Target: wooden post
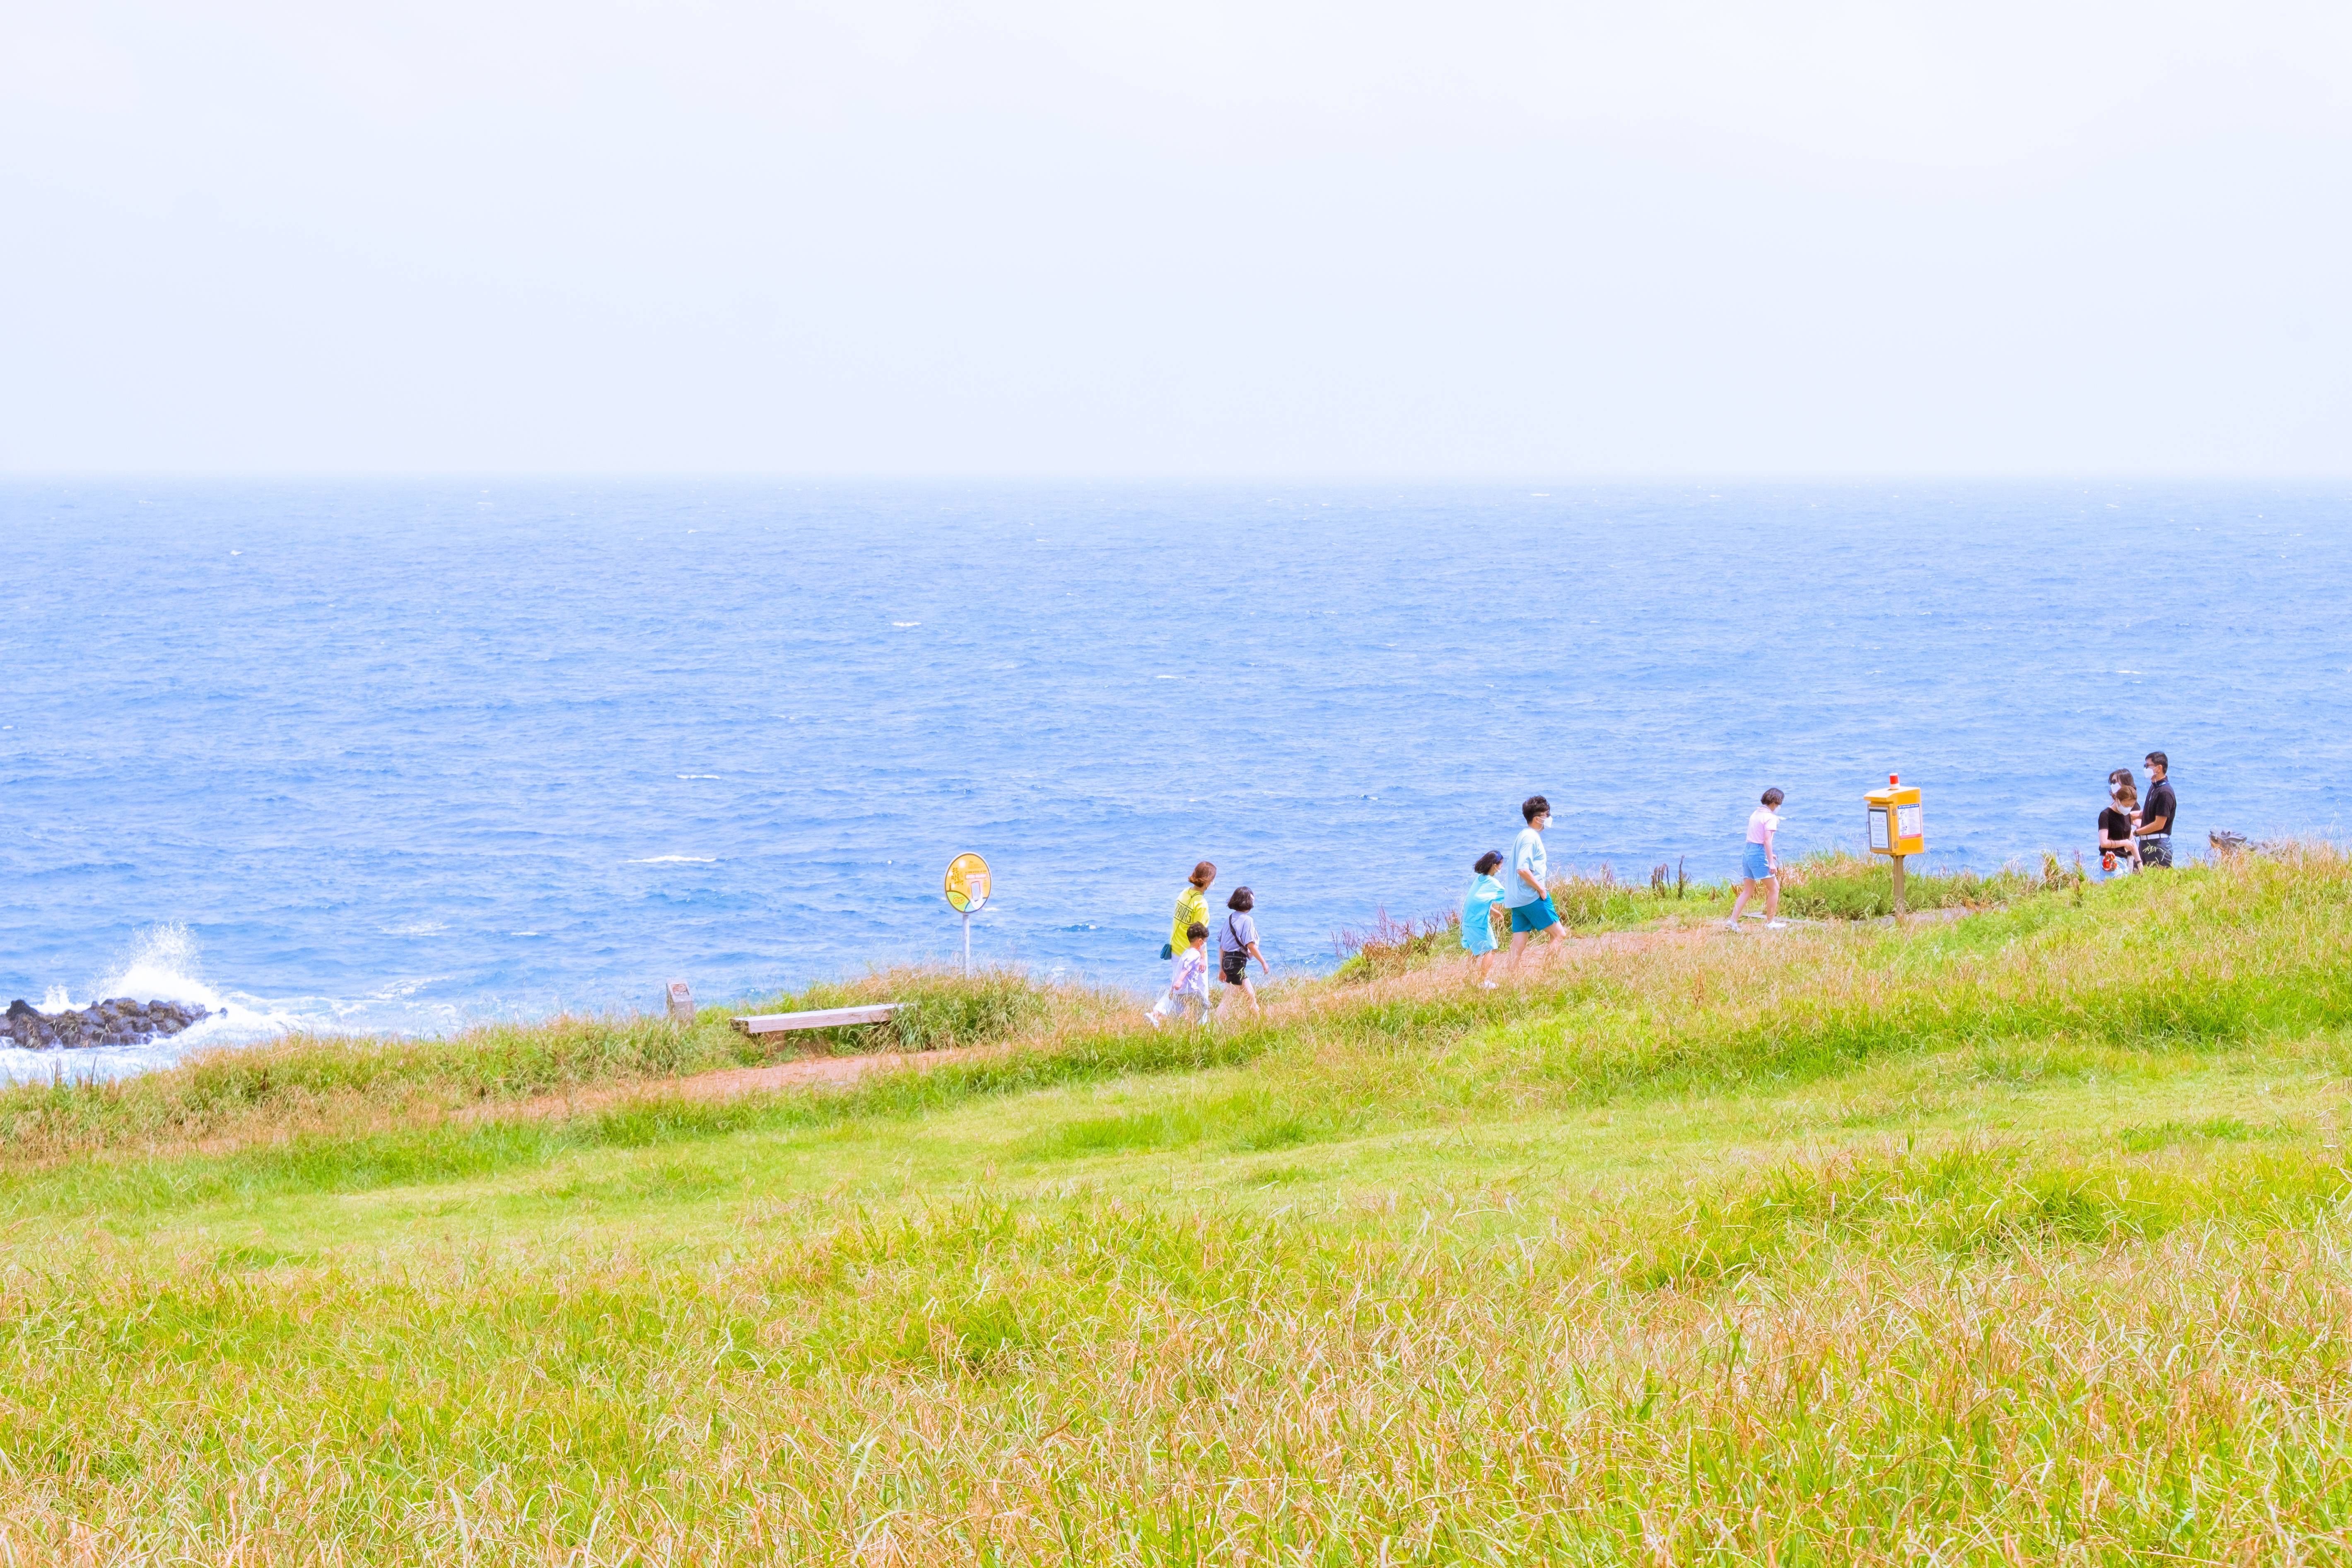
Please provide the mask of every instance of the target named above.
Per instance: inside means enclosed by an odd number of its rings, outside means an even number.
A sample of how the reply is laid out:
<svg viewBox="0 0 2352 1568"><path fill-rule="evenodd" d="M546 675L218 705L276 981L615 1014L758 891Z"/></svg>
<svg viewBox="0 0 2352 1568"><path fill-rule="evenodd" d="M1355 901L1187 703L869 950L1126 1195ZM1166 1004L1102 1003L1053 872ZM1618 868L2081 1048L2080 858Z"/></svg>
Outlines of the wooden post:
<svg viewBox="0 0 2352 1568"><path fill-rule="evenodd" d="M670 1020L677 1023L691 1024L695 1017L696 1008L688 983L682 980L673 980L667 984L667 1015Z"/></svg>
<svg viewBox="0 0 2352 1568"><path fill-rule="evenodd" d="M968 910L962 913L962 968L963 977L968 980L971 973L971 912Z"/></svg>
<svg viewBox="0 0 2352 1568"><path fill-rule="evenodd" d="M1893 889L1893 903L1895 916L1899 920L1906 915L1905 870L1905 856L1895 855L1892 857Z"/></svg>

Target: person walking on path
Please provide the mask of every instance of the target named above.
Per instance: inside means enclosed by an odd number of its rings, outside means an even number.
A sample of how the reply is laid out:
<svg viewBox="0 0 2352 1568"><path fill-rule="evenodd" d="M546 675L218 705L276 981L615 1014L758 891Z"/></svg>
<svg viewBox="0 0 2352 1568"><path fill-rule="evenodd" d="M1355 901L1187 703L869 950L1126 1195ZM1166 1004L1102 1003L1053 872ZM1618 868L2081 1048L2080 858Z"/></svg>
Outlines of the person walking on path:
<svg viewBox="0 0 2352 1568"><path fill-rule="evenodd" d="M1548 800L1538 794L1523 802L1523 816L1528 826L1515 837L1511 859L1512 879L1507 885L1506 906L1509 910L1512 931L1511 968L1516 972L1530 936L1540 931L1549 931L1548 941L1556 944L1564 935L1547 888L1548 866L1542 834L1551 816Z"/></svg>
<svg viewBox="0 0 2352 1568"><path fill-rule="evenodd" d="M1220 974L1228 991L1219 1015L1233 1006L1232 993L1237 990L1248 1004L1254 1015L1262 1016L1262 1010L1247 973L1247 963L1255 957L1268 978L1271 972L1260 950L1253 917L1254 895L1246 886L1237 889L1227 901L1228 912L1219 933Z"/></svg>
<svg viewBox="0 0 2352 1568"><path fill-rule="evenodd" d="M1167 999L1171 1012L1181 1012L1192 1023L1207 1024L1210 1014L1210 999L1206 942L1210 931L1206 924L1195 921L1186 932L1186 944L1176 958ZM1160 1023L1158 1007L1146 1016L1157 1028Z"/></svg>
<svg viewBox="0 0 2352 1568"><path fill-rule="evenodd" d="M2139 847L2139 861L2144 868L2169 868L2173 865L2172 835L2177 815L2177 798L2168 779L2168 763L2164 752L2150 752L2144 760L2151 780L2135 832Z"/></svg>
<svg viewBox="0 0 2352 1568"><path fill-rule="evenodd" d="M1196 864L1184 889L1177 897L1169 942L1164 946L1162 957L1171 962L1170 986L1145 1016L1156 1027L1161 1017L1180 1006L1175 998L1175 977L1184 965L1184 954L1190 945L1189 931L1196 924L1205 931L1208 915L1205 894L1216 877L1216 867L1206 859Z"/></svg>
<svg viewBox="0 0 2352 1568"><path fill-rule="evenodd" d="M1475 877L1465 894L1462 910L1462 945L1471 957L1473 977L1484 990L1496 988L1490 974L1498 945L1493 931L1492 911L1494 905L1506 898L1506 889L1494 874L1503 865L1504 858L1500 853L1489 850L1474 862Z"/></svg>
<svg viewBox="0 0 2352 1568"><path fill-rule="evenodd" d="M1785 798L1784 792L1775 786L1762 793L1759 807L1750 815L1743 859L1743 884L1726 925L1735 931L1748 904L1761 884L1765 896L1767 930L1783 930L1788 923L1778 917L1780 889L1775 839L1780 821L1776 810Z"/></svg>

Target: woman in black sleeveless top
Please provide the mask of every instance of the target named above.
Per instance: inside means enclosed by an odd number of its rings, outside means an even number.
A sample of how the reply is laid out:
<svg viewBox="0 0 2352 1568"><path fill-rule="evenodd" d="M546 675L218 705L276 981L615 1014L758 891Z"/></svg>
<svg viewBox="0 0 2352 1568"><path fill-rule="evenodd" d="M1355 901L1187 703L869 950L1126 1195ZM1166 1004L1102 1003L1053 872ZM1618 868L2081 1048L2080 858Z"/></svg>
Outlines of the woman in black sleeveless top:
<svg viewBox="0 0 2352 1568"><path fill-rule="evenodd" d="M2136 785L2129 771L2118 769L2109 775L2110 803L2099 815L2099 831L2102 870L2112 873L2117 870L2119 860L2127 871L2140 868L2139 849L2133 832L2136 826L2137 797Z"/></svg>

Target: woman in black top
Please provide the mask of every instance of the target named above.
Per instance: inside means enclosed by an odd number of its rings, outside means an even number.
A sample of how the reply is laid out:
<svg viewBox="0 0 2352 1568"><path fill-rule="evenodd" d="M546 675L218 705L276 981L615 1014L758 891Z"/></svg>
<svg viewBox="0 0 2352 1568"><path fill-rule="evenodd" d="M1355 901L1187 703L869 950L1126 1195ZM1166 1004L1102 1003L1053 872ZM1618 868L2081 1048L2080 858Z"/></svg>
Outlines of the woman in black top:
<svg viewBox="0 0 2352 1568"><path fill-rule="evenodd" d="M2119 769L2109 774L2110 802L2099 816L2099 844L2102 870L2114 873L2120 858L2130 870L2140 868L2140 852L2134 834L2137 794L2131 772Z"/></svg>
<svg viewBox="0 0 2352 1568"><path fill-rule="evenodd" d="M1228 901L1229 911L1219 937L1222 978L1227 986L1239 991L1254 1012L1262 1016L1262 1010L1246 972L1248 962L1255 957L1270 979L1271 973L1260 949L1253 915L1254 895L1248 887L1237 888ZM1233 1005L1230 990L1219 1016Z"/></svg>

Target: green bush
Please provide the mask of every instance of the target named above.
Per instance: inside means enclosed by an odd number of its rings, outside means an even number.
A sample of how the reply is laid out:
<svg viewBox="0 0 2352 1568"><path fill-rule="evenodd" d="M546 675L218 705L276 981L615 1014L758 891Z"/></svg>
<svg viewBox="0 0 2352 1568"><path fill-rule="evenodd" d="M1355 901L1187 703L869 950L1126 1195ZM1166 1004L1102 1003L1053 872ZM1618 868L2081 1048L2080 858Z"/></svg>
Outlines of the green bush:
<svg viewBox="0 0 2352 1568"><path fill-rule="evenodd" d="M1782 865L1780 875L1782 912L1802 918L1857 921L1893 914L1893 866L1886 858L1829 850ZM2000 907L2044 889L2043 880L2011 867L1986 875L1967 871L1930 872L1906 868L1906 906L1911 911L1942 909L1981 909ZM2072 886L2073 878L2061 873L2063 885Z"/></svg>
<svg viewBox="0 0 2352 1568"><path fill-rule="evenodd" d="M1364 982L1378 976L1402 973L1430 958L1460 952L1461 918L1458 911L1439 912L1418 920L1396 921L1381 907L1367 927L1342 928L1333 934L1333 944L1341 960L1332 977L1344 982Z"/></svg>
<svg viewBox="0 0 2352 1568"><path fill-rule="evenodd" d="M911 968L877 971L854 981L826 984L713 1011L724 1017L745 1013L791 1013L893 1002L905 1004L887 1024L810 1032L782 1037L847 1053L887 1049L925 1051L983 1045L1007 1039L1045 1018L1048 1011L1047 992L1016 968L984 969L970 976Z"/></svg>
<svg viewBox="0 0 2352 1568"><path fill-rule="evenodd" d="M1573 930L1639 924L1671 911L1677 901L1671 885L1663 892L1652 887L1636 887L1617 881L1611 868L1604 864L1595 876L1570 875L1552 879L1548 885L1552 905L1561 920Z"/></svg>
<svg viewBox="0 0 2352 1568"><path fill-rule="evenodd" d="M1043 994L1016 971L998 970L978 973L970 979L929 977L902 990L898 999L908 1003L892 1019L900 1049L920 1051L970 1047L1006 1040L1042 1019L1046 1010Z"/></svg>

